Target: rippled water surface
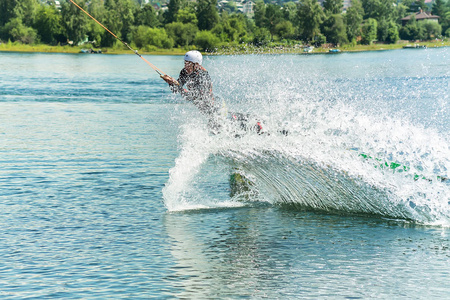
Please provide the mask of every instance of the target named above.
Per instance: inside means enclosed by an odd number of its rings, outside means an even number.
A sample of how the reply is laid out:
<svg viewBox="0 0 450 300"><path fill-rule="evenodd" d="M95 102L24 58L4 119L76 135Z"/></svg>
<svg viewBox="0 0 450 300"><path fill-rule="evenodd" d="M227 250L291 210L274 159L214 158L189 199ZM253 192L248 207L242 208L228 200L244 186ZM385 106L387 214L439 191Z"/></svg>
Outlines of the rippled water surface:
<svg viewBox="0 0 450 300"><path fill-rule="evenodd" d="M209 135L205 121L191 105L171 95L158 76L134 55L0 54L0 299L135 299L158 298L207 299L266 298L273 299L326 298L349 299L446 299L450 293L450 187L447 181L436 180L437 176L449 176L449 106L450 52L448 48L317 56L275 55L218 56L204 58L213 79L216 93L226 100L230 109L255 114L264 121L271 134L238 138L223 133L216 136ZM230 196L229 175L237 170L254 182L250 194ZM183 64L180 56L150 56L149 60L167 73L176 76ZM396 162L406 166L401 172L379 167L386 162ZM279 128L288 128L288 137L275 134ZM373 160L363 159L358 153L370 154ZM414 181L414 172L425 178Z"/></svg>

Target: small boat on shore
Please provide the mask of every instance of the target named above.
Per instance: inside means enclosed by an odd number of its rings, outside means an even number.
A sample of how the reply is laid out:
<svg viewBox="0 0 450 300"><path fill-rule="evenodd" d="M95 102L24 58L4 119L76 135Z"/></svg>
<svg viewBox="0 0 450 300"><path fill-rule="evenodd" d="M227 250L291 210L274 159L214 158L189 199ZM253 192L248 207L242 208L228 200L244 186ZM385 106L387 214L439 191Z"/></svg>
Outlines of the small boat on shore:
<svg viewBox="0 0 450 300"><path fill-rule="evenodd" d="M342 51L338 49L331 49L330 48L329 53L334 53L332 54L339 53Z"/></svg>
<svg viewBox="0 0 450 300"><path fill-rule="evenodd" d="M102 52L102 50L100 49L96 50L92 49L82 49L81 48L80 53L91 54L101 54Z"/></svg>
<svg viewBox="0 0 450 300"><path fill-rule="evenodd" d="M413 44L415 45L407 45L403 46L403 49L425 49L428 47L425 45Z"/></svg>

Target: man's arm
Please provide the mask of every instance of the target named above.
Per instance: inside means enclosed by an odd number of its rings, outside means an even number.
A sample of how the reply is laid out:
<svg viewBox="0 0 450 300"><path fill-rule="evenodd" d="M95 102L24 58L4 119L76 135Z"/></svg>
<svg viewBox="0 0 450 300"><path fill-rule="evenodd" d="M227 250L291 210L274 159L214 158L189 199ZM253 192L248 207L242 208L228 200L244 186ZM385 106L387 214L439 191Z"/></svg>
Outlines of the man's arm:
<svg viewBox="0 0 450 300"><path fill-rule="evenodd" d="M179 85L179 82L172 77L168 75L161 75L161 78L165 81L171 86L175 85Z"/></svg>
<svg viewBox="0 0 450 300"><path fill-rule="evenodd" d="M180 82L174 79L174 78L167 75L161 76L161 78L166 81L169 85L170 88L173 93L179 93L183 95L183 97L186 92L186 91L187 90L183 89L182 84L178 83Z"/></svg>
<svg viewBox="0 0 450 300"><path fill-rule="evenodd" d="M179 79L177 80L176 81L173 77L166 75L160 77L169 84L170 88L173 93L179 93L183 95L183 93L186 91L183 89L183 85L184 85L186 80L184 72L183 73L184 69L180 72Z"/></svg>

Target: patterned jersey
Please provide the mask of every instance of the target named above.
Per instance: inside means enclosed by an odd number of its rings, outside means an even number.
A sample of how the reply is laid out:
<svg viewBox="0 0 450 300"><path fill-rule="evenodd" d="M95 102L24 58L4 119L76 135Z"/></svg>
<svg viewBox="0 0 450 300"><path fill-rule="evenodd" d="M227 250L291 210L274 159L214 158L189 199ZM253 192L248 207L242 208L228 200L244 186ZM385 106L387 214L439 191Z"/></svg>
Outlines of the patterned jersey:
<svg viewBox="0 0 450 300"><path fill-rule="evenodd" d="M211 115L215 113L219 110L219 106L216 102L212 90L212 85L210 76L208 72L202 67L201 69L193 71L191 74L187 74L186 70L182 68L178 79L179 85L171 85L171 88L174 93L179 93L187 100L192 102L203 114L207 115Z"/></svg>

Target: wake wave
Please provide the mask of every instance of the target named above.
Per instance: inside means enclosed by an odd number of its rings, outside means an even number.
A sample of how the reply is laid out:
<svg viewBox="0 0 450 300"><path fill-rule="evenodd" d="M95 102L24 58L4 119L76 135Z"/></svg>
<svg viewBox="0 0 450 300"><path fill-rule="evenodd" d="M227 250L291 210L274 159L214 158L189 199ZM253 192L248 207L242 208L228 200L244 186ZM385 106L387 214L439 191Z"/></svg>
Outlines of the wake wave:
<svg viewBox="0 0 450 300"><path fill-rule="evenodd" d="M187 111L179 139L181 151L174 168L170 169L170 179L163 191L166 208L170 211L188 209L242 205L254 201L270 203L274 205L289 204L299 208L341 213L378 215L383 217L410 220L417 223L450 226L450 178L450 157L450 146L449 135L438 126L425 126L412 117L418 112L407 114L409 107L401 90L388 94L399 99L398 108L394 111L389 110L390 104L396 101L379 91L370 98L370 88L344 91L341 84L342 80L319 80L321 75L317 72L314 78L286 86L276 80L280 74L257 75L247 84L238 81L239 88L231 85L230 92L227 96L235 107L256 114L263 122L267 134L261 135L250 133L237 139L232 132L224 132L215 136L209 134L204 121ZM238 195L230 196L229 175L238 172L251 182L249 189L242 198ZM435 111L440 114L447 109L446 97L436 99ZM275 66L280 60L269 58L264 61L270 70L281 70ZM235 83L235 79L222 77L220 83ZM296 73L284 79L293 82L298 79ZM290 132L287 136L277 133L283 130ZM438 117L442 125L449 120ZM284 75L290 73L283 68ZM433 109L425 114L433 114ZM322 93L327 93L326 100ZM386 99L384 104L379 102Z"/></svg>
<svg viewBox="0 0 450 300"><path fill-rule="evenodd" d="M405 219L428 224L439 222L446 224L449 220L449 211L440 211L438 199L429 199L426 194L413 192L406 198L402 198L396 191L398 187L392 184L384 186L380 184L376 185L370 183L361 176L354 177L344 170L339 170L334 167L321 164L297 157L294 159L278 152L265 151L245 158L242 162L240 171L252 179L259 194L264 195L261 197L274 204L290 204L299 208L341 213L373 214L391 218Z"/></svg>
<svg viewBox="0 0 450 300"><path fill-rule="evenodd" d="M232 134L225 133L214 136L209 134L205 124L187 122L183 127L181 154L177 159L175 167L170 172L170 179L163 192L166 206L170 211L201 208L238 206L246 204L229 196L228 176L237 171L252 182L250 201L261 201L273 204L290 204L303 209L310 209L341 213L373 214L385 217L411 220L423 224L450 225L450 186L447 173L450 168L450 154L448 142L431 129L420 128L398 120L378 120L354 111L341 103L321 111L316 105L313 109L304 103L296 112L295 120L280 122L272 119L267 122L270 134L260 135L249 133L243 137L237 138ZM277 133L281 125L290 128L288 137Z"/></svg>

